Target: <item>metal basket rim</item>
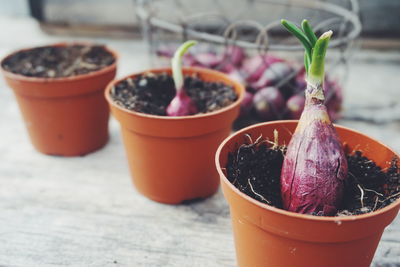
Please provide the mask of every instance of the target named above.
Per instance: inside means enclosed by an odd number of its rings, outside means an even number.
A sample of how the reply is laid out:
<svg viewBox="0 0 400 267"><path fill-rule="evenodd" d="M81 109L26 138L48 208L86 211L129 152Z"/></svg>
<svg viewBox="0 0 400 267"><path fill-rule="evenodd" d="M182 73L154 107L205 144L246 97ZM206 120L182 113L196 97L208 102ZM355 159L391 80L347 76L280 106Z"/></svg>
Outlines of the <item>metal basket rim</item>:
<svg viewBox="0 0 400 267"><path fill-rule="evenodd" d="M342 47L358 37L361 31L362 26L357 13L358 11L358 0L349 0L352 6L352 10L347 9L339 5L320 1L298 0L284 1L268 0L263 3L272 3L278 5L294 5L303 8L312 8L331 13L339 16L353 24L353 29L345 36L332 39L330 43L330 47ZM186 29L181 25L161 19L151 16L149 11L146 9L144 4L137 6L137 15L142 22L143 23L148 23L152 26L171 32L178 33L185 33L187 37L219 44L225 44L227 39L223 36L198 31L191 29ZM300 45L274 44L270 44L267 49L275 51L298 51L304 48ZM235 45L245 48L254 49L260 49L260 44L241 40L236 40ZM278 21L273 21L264 27L266 35L268 30L278 23ZM326 19L318 24L326 23Z"/></svg>

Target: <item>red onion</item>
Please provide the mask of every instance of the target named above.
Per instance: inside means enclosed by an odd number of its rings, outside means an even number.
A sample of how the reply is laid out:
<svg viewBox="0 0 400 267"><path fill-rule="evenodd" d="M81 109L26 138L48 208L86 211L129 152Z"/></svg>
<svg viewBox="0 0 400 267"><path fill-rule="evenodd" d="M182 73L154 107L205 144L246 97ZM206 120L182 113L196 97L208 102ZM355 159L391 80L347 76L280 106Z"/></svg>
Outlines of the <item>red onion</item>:
<svg viewBox="0 0 400 267"><path fill-rule="evenodd" d="M264 72L269 66L270 65L276 62L280 62L283 61L282 59L275 57L271 55L267 55L261 56L262 55L257 55L250 58L245 59L243 62L242 66L242 70L245 76L247 82L254 82L259 79Z"/></svg>
<svg viewBox="0 0 400 267"><path fill-rule="evenodd" d="M271 120L276 119L285 107L285 101L280 91L275 87L268 87L261 89L255 93L253 100L253 104L256 112L260 119L265 120Z"/></svg>
<svg viewBox="0 0 400 267"><path fill-rule="evenodd" d="M228 72L226 72L227 75L234 80L242 84L245 84L245 82L242 75L239 71L238 69L233 69Z"/></svg>
<svg viewBox="0 0 400 267"><path fill-rule="evenodd" d="M267 68L266 68L262 75L258 78L256 82L252 83L251 84L251 88L252 87L256 90L257 90L264 87L274 85L276 82L286 78L290 75L293 70L287 63L283 62L277 62L272 64Z"/></svg>
<svg viewBox="0 0 400 267"><path fill-rule="evenodd" d="M220 67L219 65L218 70L225 73L230 77L236 81L240 83L245 84L242 73L240 71L237 67L230 62L224 62Z"/></svg>
<svg viewBox="0 0 400 267"><path fill-rule="evenodd" d="M235 66L239 68L246 57L246 55L244 49L240 47L232 45L227 47L225 52L224 54L224 58L226 59Z"/></svg>
<svg viewBox="0 0 400 267"><path fill-rule="evenodd" d="M305 97L301 94L297 94L292 96L287 100L286 106L288 114L288 117L291 119L299 119L304 108L305 102Z"/></svg>
<svg viewBox="0 0 400 267"><path fill-rule="evenodd" d="M323 88L325 55L332 32L328 31L320 36L317 40L308 23L303 21L303 31L299 29L292 23L282 20L282 24L302 42L306 50L305 61L307 76L307 88L305 92L305 107L295 131L288 146L284 160L281 175L281 190L284 209L299 213L323 215L327 216L334 215L341 205L343 196L344 184L348 170L346 157L341 143L327 112Z"/></svg>
<svg viewBox="0 0 400 267"><path fill-rule="evenodd" d="M178 90L176 95L172 100L168 106L166 111L167 111L168 116L183 116L190 115L194 114L198 112L197 107L193 101L191 99L186 93L184 90Z"/></svg>
<svg viewBox="0 0 400 267"><path fill-rule="evenodd" d="M194 55L193 56L196 63L200 66L208 68L214 68L222 62L222 58L214 53L210 52L200 52L202 53L197 53Z"/></svg>

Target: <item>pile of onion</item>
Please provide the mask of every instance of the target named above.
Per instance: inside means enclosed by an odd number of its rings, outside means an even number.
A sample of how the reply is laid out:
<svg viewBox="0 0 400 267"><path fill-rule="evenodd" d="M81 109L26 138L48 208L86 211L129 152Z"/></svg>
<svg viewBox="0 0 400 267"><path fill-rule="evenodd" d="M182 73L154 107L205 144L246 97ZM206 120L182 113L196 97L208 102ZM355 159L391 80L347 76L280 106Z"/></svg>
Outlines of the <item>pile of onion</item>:
<svg viewBox="0 0 400 267"><path fill-rule="evenodd" d="M182 59L183 65L189 66L202 67L214 69L225 73L233 79L238 81L246 86L246 101L242 101L239 123L235 126L240 127L256 121L264 121L280 119L299 119L304 107L305 100L304 93L306 86L304 79L305 74L303 70L299 71L295 70L295 63L286 61L269 53L264 55L258 54L251 55L242 48L232 45L227 46L219 53L215 50L215 46L202 43L183 55ZM326 78L325 88L326 92L326 102L329 114L332 120L336 120L339 116L342 100L342 88L331 78ZM165 59L169 63L171 58L174 56L175 46L172 45L168 46L163 45L156 50L160 60Z"/></svg>

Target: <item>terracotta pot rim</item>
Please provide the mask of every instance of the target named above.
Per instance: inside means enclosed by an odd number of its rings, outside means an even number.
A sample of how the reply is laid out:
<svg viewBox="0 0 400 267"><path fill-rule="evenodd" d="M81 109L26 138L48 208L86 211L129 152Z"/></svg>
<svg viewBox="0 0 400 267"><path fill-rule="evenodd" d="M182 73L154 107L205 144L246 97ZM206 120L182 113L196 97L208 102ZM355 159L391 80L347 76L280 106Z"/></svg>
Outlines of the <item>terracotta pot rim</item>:
<svg viewBox="0 0 400 267"><path fill-rule="evenodd" d="M42 83L50 82L55 83L61 83L81 80L88 79L101 75L115 69L120 58L118 52L117 52L106 45L100 44L94 42L76 41L78 42L72 41L74 42L59 42L47 45L43 45L20 49L10 53L0 60L0 68L4 75L11 79L21 81L27 82ZM107 51L112 54L115 60L112 64L105 67L101 69L84 74L75 75L66 77L47 78L41 77L32 77L26 76L19 74L14 73L4 69L3 66L4 61L10 57L20 52L24 51L28 51L36 48L47 47L67 46L68 45L102 45L105 49Z"/></svg>
<svg viewBox="0 0 400 267"><path fill-rule="evenodd" d="M264 125L284 123L297 123L299 120L278 120L275 121L260 123L249 126L238 131L226 138L219 146L216 152L215 161L217 170L221 178L222 182L228 186L230 190L231 190L242 198L246 201L263 209L283 215L291 218L325 222L350 221L356 221L370 218L386 212L394 208L400 204L400 198L396 200L396 201L385 207L376 211L365 214L360 215L342 216L341 217L335 216L336 217L328 216L318 216L302 214L291 212L268 205L258 201L254 199L243 193L232 184L227 178L223 172L219 161L220 155L222 150L228 142L236 136L243 134L247 131L254 128L263 127ZM341 126L335 124L335 127L341 128L367 137L371 139L392 151L394 151L387 146L383 144L375 139L368 136L360 132L347 127ZM400 158L400 155L395 151L396 156Z"/></svg>
<svg viewBox="0 0 400 267"><path fill-rule="evenodd" d="M120 106L116 104L114 100L111 98L110 93L111 88L121 81L146 73L150 72L157 73L166 72L170 72L172 68L165 67L167 68L154 68L142 71L137 72L112 81L107 85L105 92L105 97L110 104L114 107L123 112L139 117L157 120L179 121L188 120L199 119L217 115L225 112L232 109L237 106L241 103L244 97L244 86L240 83L230 78L225 74L221 72L205 68L199 67L183 67L183 71L190 70L197 73L201 73L221 76L225 76L225 78L231 80L234 85L233 87L239 89L238 96L235 102L234 102L229 105L215 111L211 112L186 116L167 116L153 115L129 110Z"/></svg>

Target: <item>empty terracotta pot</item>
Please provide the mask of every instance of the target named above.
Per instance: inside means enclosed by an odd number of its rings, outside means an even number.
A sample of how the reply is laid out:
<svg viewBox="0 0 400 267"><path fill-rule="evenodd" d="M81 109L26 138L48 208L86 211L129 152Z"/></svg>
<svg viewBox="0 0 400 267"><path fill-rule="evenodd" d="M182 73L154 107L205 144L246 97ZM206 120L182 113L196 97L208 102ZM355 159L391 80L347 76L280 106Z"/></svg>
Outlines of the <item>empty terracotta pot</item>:
<svg viewBox="0 0 400 267"><path fill-rule="evenodd" d="M393 221L399 211L400 199L383 209L363 215L340 217L322 217L293 213L264 204L244 194L231 184L225 175L223 168L227 165L228 153L235 151L244 141L243 133L248 133L255 137L262 135L272 140L274 128L279 131L279 144L288 144L297 124L297 121L275 121L255 125L241 130L223 141L216 154L216 164L221 179L224 195L229 203L236 249L238 266L251 266L255 267L268 266L276 266L283 267L290 266L303 267L321 266L328 267L349 266L354 267L370 265L382 234L385 227ZM384 145L373 139L353 130L340 126L336 126L337 131L343 143L347 143L352 148L363 151L364 155L375 161L382 168L388 167L390 162L396 153Z"/></svg>
<svg viewBox="0 0 400 267"><path fill-rule="evenodd" d="M61 78L45 78L29 77L13 73L1 68L2 72L7 83L13 90L18 103L33 146L39 151L46 154L65 156L76 156L86 154L100 148L108 142L108 129L109 109L103 95L106 85L115 77L116 69L117 54L109 48L105 48L115 57L115 63L99 70L85 74ZM27 51L31 49L24 49L13 53L2 60L1 65L9 57L21 51ZM71 44L61 43L53 46L66 46Z"/></svg>
<svg viewBox="0 0 400 267"><path fill-rule="evenodd" d="M131 111L123 108L114 103L110 95L111 88L117 83L130 77L133 78L142 73L138 73L110 83L105 92L105 96L110 105L114 117L120 122L123 139L133 182L139 192L151 199L162 203L177 204L191 199L208 197L217 191L219 184L218 174L213 163L213 157L220 142L230 134L232 123L239 114L240 104L243 97L244 89L242 85L220 72L201 68L183 68L184 75L197 74L202 81L215 82L221 82L234 87L239 97L234 103L217 111L205 114L178 117L158 116ZM169 68L145 71L155 73L172 72Z"/></svg>

